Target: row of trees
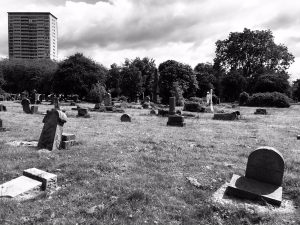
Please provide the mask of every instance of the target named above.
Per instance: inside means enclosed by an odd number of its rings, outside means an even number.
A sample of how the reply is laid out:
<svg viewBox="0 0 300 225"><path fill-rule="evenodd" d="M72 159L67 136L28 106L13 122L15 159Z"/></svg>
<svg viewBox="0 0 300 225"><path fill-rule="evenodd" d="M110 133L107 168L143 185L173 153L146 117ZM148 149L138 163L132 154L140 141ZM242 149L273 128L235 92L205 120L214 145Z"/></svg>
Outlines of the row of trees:
<svg viewBox="0 0 300 225"><path fill-rule="evenodd" d="M114 97L123 95L134 101L140 95L151 96L154 100L158 94L165 103L171 95L181 98L188 98L194 96L203 97L212 87L217 95L227 101L237 100L241 92L245 91L251 94L259 92L272 92L276 91L300 99L300 80L295 81L292 88L288 82L289 76L287 70L294 60L294 56L288 52L287 46L274 44L274 38L270 30L254 31L245 28L243 32L236 32L230 33L228 39L216 41L216 56L213 63L200 63L193 68L189 65L172 60L168 60L156 66L154 58L136 58L132 60L126 59L122 65L112 64L110 68L106 68L102 65L78 53L58 63L48 60L0 60L0 86L4 91L15 93L35 89L40 93L51 94L49 93L78 94L82 97L88 96L91 90L101 86L110 91Z"/></svg>

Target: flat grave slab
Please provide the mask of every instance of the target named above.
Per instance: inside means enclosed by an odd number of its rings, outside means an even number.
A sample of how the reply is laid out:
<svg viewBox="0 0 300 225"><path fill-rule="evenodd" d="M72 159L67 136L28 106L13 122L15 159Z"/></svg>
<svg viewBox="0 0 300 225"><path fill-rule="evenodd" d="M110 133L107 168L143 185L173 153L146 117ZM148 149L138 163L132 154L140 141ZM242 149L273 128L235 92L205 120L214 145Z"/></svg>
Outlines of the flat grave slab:
<svg viewBox="0 0 300 225"><path fill-rule="evenodd" d="M36 190L40 190L42 186L42 182L35 180L25 176L21 176L17 178L16 178L1 185L0 186L0 197L8 197L12 198L29 191Z"/></svg>
<svg viewBox="0 0 300 225"><path fill-rule="evenodd" d="M282 187L280 186L269 184L245 177L234 174L227 188L227 194L230 195L238 196L242 198L244 198L256 200L262 200L262 199L271 204L275 205L280 206L282 201Z"/></svg>

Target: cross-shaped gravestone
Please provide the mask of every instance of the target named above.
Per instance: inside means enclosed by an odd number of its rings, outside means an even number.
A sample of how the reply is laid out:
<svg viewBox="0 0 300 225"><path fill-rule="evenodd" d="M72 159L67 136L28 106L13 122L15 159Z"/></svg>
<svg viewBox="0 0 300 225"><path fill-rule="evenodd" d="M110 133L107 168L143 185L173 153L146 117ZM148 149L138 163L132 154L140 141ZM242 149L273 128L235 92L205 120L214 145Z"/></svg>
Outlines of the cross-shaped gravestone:
<svg viewBox="0 0 300 225"><path fill-rule="evenodd" d="M48 110L46 115L43 120L44 125L38 144L38 148L44 148L50 150L55 150L60 148L62 136L63 128L64 123L68 120L66 114L59 110L51 109L53 110Z"/></svg>
<svg viewBox="0 0 300 225"><path fill-rule="evenodd" d="M229 185L227 189L227 194L249 199L262 200L262 199L272 204L280 206L282 199L282 183L284 171L284 160L280 152L275 149L271 147L260 147L254 151L249 155L247 165L245 177L234 174Z"/></svg>

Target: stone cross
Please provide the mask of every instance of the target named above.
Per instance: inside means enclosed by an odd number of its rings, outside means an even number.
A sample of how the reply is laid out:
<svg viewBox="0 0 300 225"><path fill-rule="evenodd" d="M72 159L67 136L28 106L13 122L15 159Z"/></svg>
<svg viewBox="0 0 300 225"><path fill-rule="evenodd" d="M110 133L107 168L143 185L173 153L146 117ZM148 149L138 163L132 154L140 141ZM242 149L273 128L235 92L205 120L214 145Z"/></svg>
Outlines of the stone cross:
<svg viewBox="0 0 300 225"><path fill-rule="evenodd" d="M175 97L170 97L169 100L169 115L174 115L175 113L175 109L176 101Z"/></svg>
<svg viewBox="0 0 300 225"><path fill-rule="evenodd" d="M43 120L44 126L38 143L38 147L39 149L44 148L50 150L55 150L60 148L62 136L63 128L64 123L68 120L66 114L59 110L53 109L52 110L48 110L46 115Z"/></svg>

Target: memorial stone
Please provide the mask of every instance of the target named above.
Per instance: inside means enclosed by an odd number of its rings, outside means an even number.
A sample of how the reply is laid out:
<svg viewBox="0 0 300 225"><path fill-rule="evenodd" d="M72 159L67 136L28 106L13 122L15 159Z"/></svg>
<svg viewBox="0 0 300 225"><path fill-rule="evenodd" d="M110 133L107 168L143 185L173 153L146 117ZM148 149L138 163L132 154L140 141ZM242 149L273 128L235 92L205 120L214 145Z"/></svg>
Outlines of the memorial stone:
<svg viewBox="0 0 300 225"><path fill-rule="evenodd" d="M88 109L86 108L78 108L78 113L77 117L82 117L89 118L90 116L88 112Z"/></svg>
<svg viewBox="0 0 300 225"><path fill-rule="evenodd" d="M121 119L121 122L131 122L131 116L127 114L123 114L120 119Z"/></svg>
<svg viewBox="0 0 300 225"><path fill-rule="evenodd" d="M213 119L216 120L234 120L238 119L240 115L239 111L235 111L237 112L227 113L214 113Z"/></svg>
<svg viewBox="0 0 300 225"><path fill-rule="evenodd" d="M260 109L255 109L257 110L253 113L255 114L266 115L267 114L267 110L265 109L264 109L258 108Z"/></svg>
<svg viewBox="0 0 300 225"><path fill-rule="evenodd" d="M105 96L104 101L104 105L107 106L111 106L112 105L111 94L109 93L108 92Z"/></svg>
<svg viewBox="0 0 300 225"><path fill-rule="evenodd" d="M0 132L2 132L6 130L3 126L3 123L1 119L0 120Z"/></svg>
<svg viewBox="0 0 300 225"><path fill-rule="evenodd" d="M176 101L175 97L170 97L169 100L169 115L174 115L175 113L175 109Z"/></svg>
<svg viewBox="0 0 300 225"><path fill-rule="evenodd" d="M21 101L21 102L23 109L24 112L29 114L30 113L31 113L30 103L29 99L25 98Z"/></svg>
<svg viewBox="0 0 300 225"><path fill-rule="evenodd" d="M50 150L55 150L60 148L62 136L63 128L64 123L68 120L66 114L59 110L51 109L53 110L48 110L46 115L43 120L44 126L38 143L38 147L39 149L44 148Z"/></svg>
<svg viewBox="0 0 300 225"><path fill-rule="evenodd" d="M275 205L280 206L282 199L282 183L284 171L284 160L280 152L273 148L269 147L260 147L251 153L248 158L247 166L246 170L245 177L234 174L228 187L227 188L227 194L249 199L258 200L263 199L271 204Z"/></svg>
<svg viewBox="0 0 300 225"><path fill-rule="evenodd" d="M0 105L0 111L7 111L6 106L5 106L1 104Z"/></svg>

